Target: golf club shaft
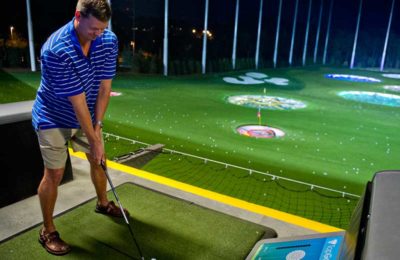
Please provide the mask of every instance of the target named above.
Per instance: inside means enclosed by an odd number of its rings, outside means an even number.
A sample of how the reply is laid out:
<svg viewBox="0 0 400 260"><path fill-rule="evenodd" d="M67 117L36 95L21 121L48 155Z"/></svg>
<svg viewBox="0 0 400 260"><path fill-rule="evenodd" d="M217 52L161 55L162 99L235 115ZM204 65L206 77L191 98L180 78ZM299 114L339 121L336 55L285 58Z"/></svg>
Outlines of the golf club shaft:
<svg viewBox="0 0 400 260"><path fill-rule="evenodd" d="M142 260L144 260L144 257L138 243L135 238L133 231L131 227L128 219L126 215L123 207L115 190L115 188L110 177L104 160L101 160L100 165L102 168L110 185L115 198L121 210L124 219L126 224L127 224L132 238ZM89 145L79 139L75 139L73 140L87 149L90 149Z"/></svg>
<svg viewBox="0 0 400 260"><path fill-rule="evenodd" d="M126 215L123 207L115 190L115 188L108 173L108 171L104 161L102 160L101 162L101 166L111 187L111 189L114 195L121 210L121 212L125 221L125 222L128 226L131 236L134 242L137 249L142 260L144 260L144 258L141 250L138 243L135 238L133 231L131 227L128 219Z"/></svg>
<svg viewBox="0 0 400 260"><path fill-rule="evenodd" d="M111 189L114 195L121 210L121 212L126 223L129 225L129 221L123 209L123 207L115 190L115 188L110 177L108 173L108 171L106 167L104 162L102 160L101 165L103 169L107 179L111 187Z"/></svg>

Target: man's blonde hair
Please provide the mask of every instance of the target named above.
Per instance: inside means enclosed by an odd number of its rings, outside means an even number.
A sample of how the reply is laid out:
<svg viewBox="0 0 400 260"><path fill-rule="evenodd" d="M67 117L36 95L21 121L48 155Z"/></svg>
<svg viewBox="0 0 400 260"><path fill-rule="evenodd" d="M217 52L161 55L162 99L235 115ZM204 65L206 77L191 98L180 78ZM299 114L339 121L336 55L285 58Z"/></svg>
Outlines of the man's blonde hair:
<svg viewBox="0 0 400 260"><path fill-rule="evenodd" d="M108 0L78 0L77 7L76 5L76 10L80 12L83 17L87 17L91 15L97 19L101 21L106 22L110 20L111 16L111 8L109 3Z"/></svg>

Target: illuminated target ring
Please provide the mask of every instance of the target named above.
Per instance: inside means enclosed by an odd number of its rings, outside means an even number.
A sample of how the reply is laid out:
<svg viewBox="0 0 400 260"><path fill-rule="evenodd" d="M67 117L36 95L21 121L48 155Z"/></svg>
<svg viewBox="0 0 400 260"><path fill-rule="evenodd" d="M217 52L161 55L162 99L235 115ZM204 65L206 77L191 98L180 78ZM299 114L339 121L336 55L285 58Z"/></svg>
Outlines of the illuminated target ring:
<svg viewBox="0 0 400 260"><path fill-rule="evenodd" d="M338 80L348 81L357 82L370 82L377 83L382 81L380 80L375 78L363 76L354 75L344 74L326 74L325 77L328 78Z"/></svg>
<svg viewBox="0 0 400 260"><path fill-rule="evenodd" d="M342 91L337 94L343 98L355 101L363 102L372 104L389 106L394 107L400 107L400 96L398 95L374 92L362 91Z"/></svg>
<svg viewBox="0 0 400 260"><path fill-rule="evenodd" d="M119 96L123 94L119 92L117 92L111 91L110 94L111 98L113 96Z"/></svg>
<svg viewBox="0 0 400 260"><path fill-rule="evenodd" d="M387 85L383 87L384 89L396 92L400 92L400 86L398 85Z"/></svg>
<svg viewBox="0 0 400 260"><path fill-rule="evenodd" d="M395 79L400 79L400 74L382 74L383 77Z"/></svg>
<svg viewBox="0 0 400 260"><path fill-rule="evenodd" d="M268 126L258 125L245 125L241 126L236 129L239 134L250 137L257 138L277 138L282 137L286 134L283 131L277 128L273 128Z"/></svg>
<svg viewBox="0 0 400 260"><path fill-rule="evenodd" d="M227 98L227 101L232 104L248 107L255 108L274 110L288 110L301 109L306 107L306 104L300 101L292 99L280 97L261 95L240 95L236 96L231 96Z"/></svg>

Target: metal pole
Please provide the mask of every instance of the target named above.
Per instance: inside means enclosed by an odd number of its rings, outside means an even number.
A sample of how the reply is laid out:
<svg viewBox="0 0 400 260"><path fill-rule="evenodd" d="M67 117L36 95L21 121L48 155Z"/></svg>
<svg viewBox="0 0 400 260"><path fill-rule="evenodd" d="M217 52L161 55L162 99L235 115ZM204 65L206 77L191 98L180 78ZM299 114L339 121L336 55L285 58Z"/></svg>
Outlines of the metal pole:
<svg viewBox="0 0 400 260"><path fill-rule="evenodd" d="M233 45L232 54L232 69L235 70L236 68L236 57L237 39L238 22L239 12L239 4L240 0L236 0L235 20L234 31Z"/></svg>
<svg viewBox="0 0 400 260"><path fill-rule="evenodd" d="M112 30L112 22L111 17L109 21L108 28L111 32ZM111 0L108 0L108 2L111 8L112 3L111 5Z"/></svg>
<svg viewBox="0 0 400 260"><path fill-rule="evenodd" d="M205 7L205 15L204 22L203 39L203 44L202 61L202 74L205 74L206 72L206 60L207 42L208 22L208 10L209 0L206 0Z"/></svg>
<svg viewBox="0 0 400 260"><path fill-rule="evenodd" d="M29 48L30 54L31 71L36 71L36 62L35 58L34 41L32 25L30 2L30 0L26 0L27 17L28 27Z"/></svg>
<svg viewBox="0 0 400 260"><path fill-rule="evenodd" d="M135 23L135 19L136 15L135 10L136 6L135 4L135 0L132 0L132 43L131 41L132 49L132 55L134 60L135 55L136 41Z"/></svg>
<svg viewBox="0 0 400 260"><path fill-rule="evenodd" d="M354 67L355 54L356 52L357 42L359 30L359 26L361 17L362 7L363 0L360 0L359 8L359 12L358 14L356 30L354 40L352 54L350 65L350 68L353 69Z"/></svg>
<svg viewBox="0 0 400 260"><path fill-rule="evenodd" d="M255 66L256 70L258 70L259 64L259 52L260 44L261 30L262 18L263 0L260 0L260 7L259 16L258 29L257 38L256 49L255 62Z"/></svg>
<svg viewBox="0 0 400 260"><path fill-rule="evenodd" d="M274 56L273 61L274 65L274 69L275 67L276 69L277 61L278 46L279 40L280 22L281 18L282 4L282 0L279 0L279 5L278 16L277 25L276 34L275 43Z"/></svg>
<svg viewBox="0 0 400 260"><path fill-rule="evenodd" d="M306 30L305 41L304 45L302 61L302 65L305 66L306 62L307 47L308 43L309 28L311 15L312 4L312 0L309 0L309 5L308 14Z"/></svg>
<svg viewBox="0 0 400 260"><path fill-rule="evenodd" d="M392 0L392 3L390 15L388 25L385 41L384 47L382 55L380 67L380 71L383 71L385 62L387 47L388 42L389 38L390 30L392 21L393 13L394 8L395 0Z"/></svg>
<svg viewBox="0 0 400 260"><path fill-rule="evenodd" d="M297 23L298 7L298 1L300 0L296 0L295 9L293 24L292 29L292 36L290 50L289 59L289 63L290 67L292 65L293 57L293 52L295 39L296 27Z"/></svg>
<svg viewBox="0 0 400 260"><path fill-rule="evenodd" d="M323 10L323 6L324 0L321 0L320 10L319 17L318 26L316 36L314 52L314 56L313 60L314 64L316 63L318 50L319 41L320 31L322 16Z"/></svg>
<svg viewBox="0 0 400 260"><path fill-rule="evenodd" d="M164 27L163 52L163 60L164 72L164 76L167 76L168 74L168 0L165 0L165 8L164 23Z"/></svg>
<svg viewBox="0 0 400 260"><path fill-rule="evenodd" d="M331 0L329 14L327 26L326 33L325 44L324 48L323 61L323 65L327 64L326 63L327 50L329 38L330 32L331 22L333 6L334 0Z"/></svg>

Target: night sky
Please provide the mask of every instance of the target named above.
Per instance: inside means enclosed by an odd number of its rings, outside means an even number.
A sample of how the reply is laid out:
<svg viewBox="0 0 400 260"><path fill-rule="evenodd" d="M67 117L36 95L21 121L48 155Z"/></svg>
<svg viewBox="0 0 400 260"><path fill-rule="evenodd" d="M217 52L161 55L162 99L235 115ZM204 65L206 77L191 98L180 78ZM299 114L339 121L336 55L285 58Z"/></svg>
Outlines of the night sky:
<svg viewBox="0 0 400 260"><path fill-rule="evenodd" d="M153 39L161 45L163 34L164 0L112 0L114 14L113 21L113 27L121 43L130 42L132 37L133 7L135 5L135 25L142 27L154 27ZM69 21L73 17L76 1L72 0L57 1L51 0L31 0L34 36L36 45L41 46L47 37L55 30ZM360 48L368 48L371 41L370 37L376 38L376 47L383 45L392 0L364 0L359 39ZM219 40L223 44L231 44L233 32L235 0L209 0L209 28L215 32L216 41ZM359 0L335 0L331 32L333 37L341 37L351 47L356 25L359 4ZM205 0L169 0L170 8L170 26L179 26L184 25L199 29L203 25ZM10 26L14 26L17 33L27 38L25 0L7 1L7 8L2 8L0 16L0 39L7 39L10 35ZM245 42L254 42L257 29L259 6L259 0L240 0L239 36L249 38L241 40ZM262 40L265 46L265 52L269 57L275 37L276 20L279 0L264 0L264 9ZM289 48L292 26L295 0L283 0L280 48ZM323 20L321 30L321 37L324 37L328 14L329 0L313 0L310 33L311 45L314 40L318 19L318 15L321 1L324 1ZM297 34L298 46L302 45L301 38L304 34L309 0L299 0L299 8ZM400 35L400 2L398 1L395 6L391 34ZM237 47L244 52L250 53L254 51L254 46L242 46ZM140 33L135 35L140 39Z"/></svg>
<svg viewBox="0 0 400 260"><path fill-rule="evenodd" d="M55 0L31 0L32 16L35 23L35 30L40 34L44 34L48 33L62 25L72 18L76 2L75 0L53 1ZM25 0L15 0L11 1L7 1L7 8L1 8L0 22L1 36L6 37L9 32L9 28L12 24L19 31L26 35L26 17ZM364 0L363 10L362 25L366 31L376 27L382 27L386 28L391 2L391 0ZM169 0L170 4L170 17L197 22L203 22L204 12L204 0ZM112 0L113 9L119 9L124 6L130 8L135 4L136 6L136 14L139 16L158 17L163 15L164 9L164 0ZM353 0L335 0L334 22L338 23L338 25L348 25L350 31L354 30L359 1ZM234 17L234 13L235 0L210 0L210 14L213 8L218 10L215 18L219 22L223 22ZM257 18L258 14L259 0L241 0L240 20L246 21L250 17ZM289 20L293 19L293 12L295 0L283 0L283 20ZM264 14L271 12L277 14L277 6L278 0L264 0ZM395 26L400 17L397 17L400 9L400 3L396 3L395 9L395 14L393 22L394 30L398 31L398 27ZM313 0L313 18L317 19L319 8L320 0ZM308 6L308 0L299 0L300 6L300 12ZM329 3L325 0L325 12Z"/></svg>

